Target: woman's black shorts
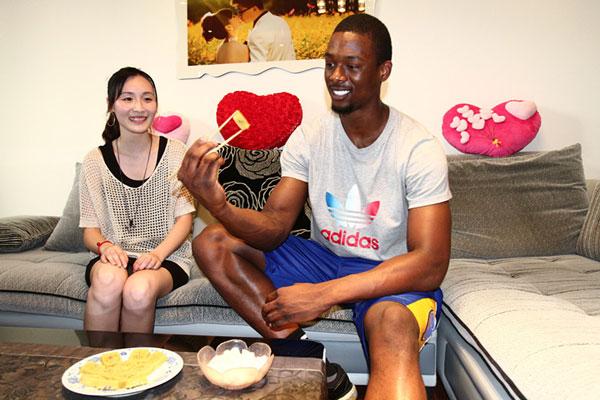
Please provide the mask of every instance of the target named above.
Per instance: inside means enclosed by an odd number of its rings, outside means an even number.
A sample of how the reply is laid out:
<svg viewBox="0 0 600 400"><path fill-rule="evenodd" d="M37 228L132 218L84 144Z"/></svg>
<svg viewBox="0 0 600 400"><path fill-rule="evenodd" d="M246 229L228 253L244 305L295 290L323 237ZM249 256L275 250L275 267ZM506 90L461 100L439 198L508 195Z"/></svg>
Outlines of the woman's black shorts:
<svg viewBox="0 0 600 400"><path fill-rule="evenodd" d="M173 282L173 286L172 291L183 285L188 282L189 278L183 269L177 264L168 260L164 260L161 267L165 268L171 275ZM100 256L97 256L90 261L87 266L86 269L85 277L88 288L91 284L91 280L90 278L91 270L93 265L100 260ZM129 257L127 268L128 275L131 275L133 272L133 265L137 258Z"/></svg>

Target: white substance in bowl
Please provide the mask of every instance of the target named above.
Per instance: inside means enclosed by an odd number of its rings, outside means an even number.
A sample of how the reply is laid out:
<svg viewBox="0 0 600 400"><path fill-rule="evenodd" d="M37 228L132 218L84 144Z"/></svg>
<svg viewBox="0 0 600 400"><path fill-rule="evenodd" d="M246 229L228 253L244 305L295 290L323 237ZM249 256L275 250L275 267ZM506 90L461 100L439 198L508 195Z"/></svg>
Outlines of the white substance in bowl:
<svg viewBox="0 0 600 400"><path fill-rule="evenodd" d="M213 357L208 364L208 366L221 373L229 369L238 368L254 368L259 369L264 365L267 360L267 355L256 357L254 353L244 349L240 352L239 348L231 348L233 349L226 350L221 354Z"/></svg>

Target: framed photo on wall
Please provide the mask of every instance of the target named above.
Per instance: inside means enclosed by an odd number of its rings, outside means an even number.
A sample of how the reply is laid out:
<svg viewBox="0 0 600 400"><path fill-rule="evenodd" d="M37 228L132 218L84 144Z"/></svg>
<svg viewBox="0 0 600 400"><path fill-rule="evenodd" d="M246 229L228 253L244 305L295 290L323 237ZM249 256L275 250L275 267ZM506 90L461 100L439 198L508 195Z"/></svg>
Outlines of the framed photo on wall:
<svg viewBox="0 0 600 400"><path fill-rule="evenodd" d="M329 39L336 25L346 16L357 13L365 13L374 14L376 0L266 0L262 1L250 0L175 0L177 20L177 78L182 79L200 78L205 75L220 76L229 72L239 72L249 74L258 74L270 68L279 68L292 72L301 72L312 68L323 67L323 60Z"/></svg>

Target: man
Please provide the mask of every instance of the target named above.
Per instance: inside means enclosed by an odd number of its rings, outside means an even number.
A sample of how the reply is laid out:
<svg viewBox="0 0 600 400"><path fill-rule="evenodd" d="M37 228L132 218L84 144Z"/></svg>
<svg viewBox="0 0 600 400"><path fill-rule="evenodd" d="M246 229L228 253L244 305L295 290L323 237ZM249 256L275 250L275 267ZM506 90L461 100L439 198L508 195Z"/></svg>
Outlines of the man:
<svg viewBox="0 0 600 400"><path fill-rule="evenodd" d="M264 9L262 0L232 0L231 5L236 7L243 22L253 22L253 27L249 32L247 42L249 49L251 62L279 61L284 60L294 60L296 59L290 28L283 18L274 15Z"/></svg>
<svg viewBox="0 0 600 400"><path fill-rule="evenodd" d="M314 320L335 304L352 304L354 319L369 361L370 375L366 399L427 398L418 363L420 348L431 335L441 308L442 295L439 286L446 273L449 259L451 222L446 158L440 143L418 123L383 103L380 98L381 85L391 73L391 40L386 27L376 18L365 13L346 17L336 28L330 40L325 57L325 82L331 98L332 113L292 134L281 156L282 177L261 212L239 209L226 201L223 189L217 182L217 171L223 160L213 153L206 153L217 145L199 140L188 151L178 177L221 224L207 227L194 241L194 253L198 264L227 302L264 337L297 337L303 334L297 323ZM309 193L312 209L311 241L288 235Z"/></svg>

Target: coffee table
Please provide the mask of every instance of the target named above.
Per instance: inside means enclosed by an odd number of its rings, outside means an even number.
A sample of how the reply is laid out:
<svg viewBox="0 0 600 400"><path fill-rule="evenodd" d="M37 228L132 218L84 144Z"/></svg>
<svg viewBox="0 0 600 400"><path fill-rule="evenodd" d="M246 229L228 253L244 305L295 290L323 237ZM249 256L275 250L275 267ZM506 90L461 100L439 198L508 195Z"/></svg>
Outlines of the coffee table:
<svg viewBox="0 0 600 400"><path fill-rule="evenodd" d="M206 344L213 346L230 338L222 338L184 335L130 334L31 328L0 327L0 392L7 398L34 398L38 399L53 398L77 399L98 397L84 396L67 390L61 383L62 374L73 364L85 358L111 349L133 347L158 347L176 352L183 358L183 369L177 376L161 385L127 397L127 399L188 398L249 399L276 398L281 395L287 399L326 399L324 363L324 350L322 344L310 341L274 340L243 338L248 344L255 341L261 341L270 345L275 356L271 369L262 381L248 388L238 391L229 391L213 385L204 377L197 363L196 352Z"/></svg>

